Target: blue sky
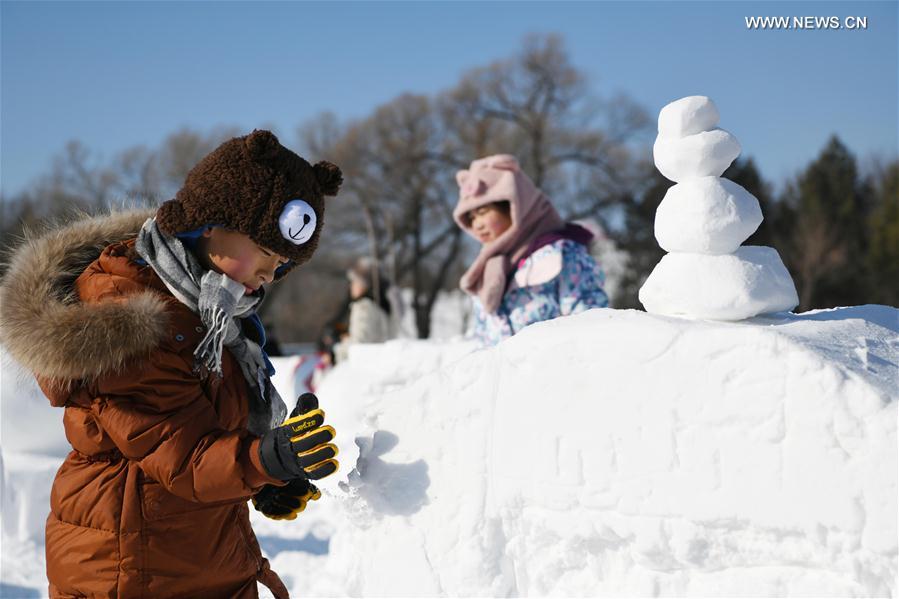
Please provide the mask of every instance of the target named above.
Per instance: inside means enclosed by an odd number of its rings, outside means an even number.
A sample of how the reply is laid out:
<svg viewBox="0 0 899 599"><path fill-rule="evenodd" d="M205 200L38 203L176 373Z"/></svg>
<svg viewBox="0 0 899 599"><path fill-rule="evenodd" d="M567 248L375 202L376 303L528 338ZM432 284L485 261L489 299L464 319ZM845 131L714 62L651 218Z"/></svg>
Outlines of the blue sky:
<svg viewBox="0 0 899 599"><path fill-rule="evenodd" d="M184 125L204 132L218 125L233 125L248 131L255 127L273 126L288 146L296 143L295 127L328 109L343 118L361 117L402 92L433 93L452 87L466 70L515 54L527 32L561 33L574 64L588 76L592 93L602 98L625 92L656 116L665 103L686 95L707 94L719 105L722 127L734 133L767 179L777 185L813 159L834 132L861 158L874 154L897 156L897 2L380 2L95 2L1 2L2 66L0 97L0 170L4 194L14 194L48 167L69 140L78 139L104 159L137 143L153 146ZM808 16L867 16L867 30L748 30L745 16Z"/></svg>

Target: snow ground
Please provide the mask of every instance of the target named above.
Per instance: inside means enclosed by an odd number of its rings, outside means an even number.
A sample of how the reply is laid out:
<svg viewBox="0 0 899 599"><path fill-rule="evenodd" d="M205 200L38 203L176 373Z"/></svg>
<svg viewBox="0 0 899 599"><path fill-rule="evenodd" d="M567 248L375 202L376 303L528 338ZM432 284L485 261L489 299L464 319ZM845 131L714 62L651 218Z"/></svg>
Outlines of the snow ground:
<svg viewBox="0 0 899 599"><path fill-rule="evenodd" d="M293 522L275 522L253 515L254 529L273 566L296 596L543 596L674 596L895 596L897 592L897 403L899 388L899 310L882 306L864 306L757 318L735 323L684 320L632 311L601 309L533 326L495 348L477 351L467 341L400 341L352 348L349 361L333 370L319 390L321 403L338 432L342 470L323 482L324 496ZM43 596L43 524L52 476L66 449L60 416L4 355L2 395L2 566L0 596ZM296 395L296 378L287 375L297 358L280 358L278 385L285 398ZM56 436L47 435L48 423L59 423Z"/></svg>

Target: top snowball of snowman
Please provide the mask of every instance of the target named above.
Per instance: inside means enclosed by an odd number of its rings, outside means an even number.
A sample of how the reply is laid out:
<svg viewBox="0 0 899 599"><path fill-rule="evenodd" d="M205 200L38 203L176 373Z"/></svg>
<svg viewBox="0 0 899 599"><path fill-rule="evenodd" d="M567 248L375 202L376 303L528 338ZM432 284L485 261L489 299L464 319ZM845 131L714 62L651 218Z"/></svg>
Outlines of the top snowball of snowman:
<svg viewBox="0 0 899 599"><path fill-rule="evenodd" d="M713 102L707 96L689 96L670 103L661 109L659 117L659 132L653 147L653 154L655 165L664 177L676 182L691 178L711 176L720 177L741 152L740 144L732 134L717 127L719 113Z"/></svg>
<svg viewBox="0 0 899 599"><path fill-rule="evenodd" d="M660 136L675 138L683 137L710 130L716 127L720 118L719 112L713 101L705 96L688 96L667 104L660 112L658 120L658 132Z"/></svg>

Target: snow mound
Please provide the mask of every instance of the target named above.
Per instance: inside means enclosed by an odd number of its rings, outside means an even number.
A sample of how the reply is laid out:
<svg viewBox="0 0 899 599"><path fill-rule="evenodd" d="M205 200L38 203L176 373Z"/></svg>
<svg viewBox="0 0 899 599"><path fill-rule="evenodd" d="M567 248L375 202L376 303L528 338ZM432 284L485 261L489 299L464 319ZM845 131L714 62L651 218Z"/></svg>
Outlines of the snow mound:
<svg viewBox="0 0 899 599"><path fill-rule="evenodd" d="M413 371L422 347L373 346L336 369L320 390L321 401L345 443L357 446L356 469L343 450L343 481L323 498L341 507L327 559L316 578L330 580L327 587L304 583L305 594L516 596L541 595L895 595L897 588L897 364L899 360L899 309L865 306L729 323L681 320L639 312L602 309L534 325L496 347L456 358L461 348L442 346L454 358L404 385L398 385L398 370Z"/></svg>
<svg viewBox="0 0 899 599"><path fill-rule="evenodd" d="M739 322L691 321L633 311L602 309L531 326L493 349L474 351L471 342L402 341L352 347L349 361L336 367L319 390L321 404L338 433L340 473L321 482L325 494L292 522L272 522L251 510L253 525L265 554L295 596L521 595L895 596L897 592L897 381L899 374L899 310L880 305L754 318ZM0 596L44 596L43 526L53 474L64 453L60 410L42 415L37 388L3 362L2 526ZM280 358L277 386L286 399L300 390L302 369L296 358Z"/></svg>

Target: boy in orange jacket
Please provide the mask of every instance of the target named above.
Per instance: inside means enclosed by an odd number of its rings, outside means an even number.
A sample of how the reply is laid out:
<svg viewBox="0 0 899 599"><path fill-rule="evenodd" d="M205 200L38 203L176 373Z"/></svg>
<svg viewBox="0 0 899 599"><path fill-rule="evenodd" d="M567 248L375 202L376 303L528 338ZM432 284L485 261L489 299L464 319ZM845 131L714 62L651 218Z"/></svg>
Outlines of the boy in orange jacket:
<svg viewBox="0 0 899 599"><path fill-rule="evenodd" d="M312 165L285 147L267 130L224 142L192 169L178 195L154 212L129 212L82 219L29 241L18 250L0 288L2 340L14 358L32 371L53 405L65 408L64 424L72 449L55 477L46 529L47 573L51 597L257 597L256 581L266 584L279 599L288 592L262 555L249 521L248 500L269 517L290 518L319 495L312 482L337 470L334 433L313 401L298 407L285 422L287 408L269 379L274 371L263 350L265 334L256 312L265 294L265 286L311 258L319 239L324 215L324 196L335 196L342 181L340 169L326 161Z"/></svg>

